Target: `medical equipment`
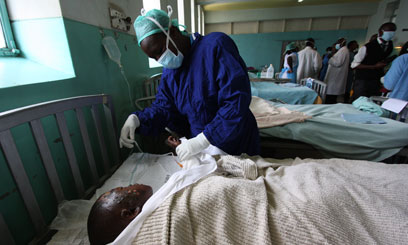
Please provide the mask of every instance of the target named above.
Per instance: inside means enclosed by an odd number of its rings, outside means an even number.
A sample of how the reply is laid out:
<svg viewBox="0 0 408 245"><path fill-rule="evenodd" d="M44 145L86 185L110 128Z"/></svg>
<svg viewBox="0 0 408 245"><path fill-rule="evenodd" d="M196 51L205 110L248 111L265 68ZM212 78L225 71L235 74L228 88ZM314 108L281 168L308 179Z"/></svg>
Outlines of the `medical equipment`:
<svg viewBox="0 0 408 245"><path fill-rule="evenodd" d="M121 53L114 38L110 36L107 36L102 39L102 43L110 59L116 63L117 63L120 69L122 75L128 87L128 93L130 101L131 107L134 108L132 96L131 97L130 85L124 71L124 69L121 63Z"/></svg>

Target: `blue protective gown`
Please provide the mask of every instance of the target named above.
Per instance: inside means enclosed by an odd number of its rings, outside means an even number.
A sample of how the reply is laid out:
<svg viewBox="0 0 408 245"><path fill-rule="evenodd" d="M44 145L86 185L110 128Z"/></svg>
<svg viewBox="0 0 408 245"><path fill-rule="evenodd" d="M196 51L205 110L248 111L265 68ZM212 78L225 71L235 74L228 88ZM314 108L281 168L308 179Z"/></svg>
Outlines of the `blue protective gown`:
<svg viewBox="0 0 408 245"><path fill-rule="evenodd" d="M141 125L138 129L139 132L146 135L159 133L167 126L177 130L188 129L186 133L187 138L194 137L202 132L212 145L216 146L231 155L238 155L244 153L251 155L259 154L259 133L255 119L249 108L251 97L250 84L245 64L241 57L235 44L231 38L223 33L213 33L203 36L196 33L190 52L185 55L181 68L175 69L164 69L155 102L149 108L135 112L140 121Z"/></svg>

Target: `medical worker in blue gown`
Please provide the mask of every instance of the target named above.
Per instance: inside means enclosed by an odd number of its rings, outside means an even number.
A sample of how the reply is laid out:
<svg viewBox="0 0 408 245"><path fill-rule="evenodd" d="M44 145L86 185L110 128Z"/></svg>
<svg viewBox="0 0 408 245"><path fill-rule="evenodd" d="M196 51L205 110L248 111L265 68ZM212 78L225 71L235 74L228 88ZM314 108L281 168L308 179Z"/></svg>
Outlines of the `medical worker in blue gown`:
<svg viewBox="0 0 408 245"><path fill-rule="evenodd" d="M159 134L166 126L177 132L184 129L189 129L182 133L189 139L177 147L176 151L181 160L185 160L207 148L210 144L219 148L228 154L237 155L244 153L251 155L259 154L259 133L255 119L249 108L251 97L250 82L247 74L246 65L240 56L237 47L231 38L223 33L213 33L203 36L197 33L188 34L179 30L177 20L170 20L171 12L171 6L168 14L161 10L154 9L138 17L134 24L139 45L148 56L158 61L164 67L162 76L155 102L149 108L135 112L128 117L121 131L120 146L133 147L135 128L138 133L146 135Z"/></svg>

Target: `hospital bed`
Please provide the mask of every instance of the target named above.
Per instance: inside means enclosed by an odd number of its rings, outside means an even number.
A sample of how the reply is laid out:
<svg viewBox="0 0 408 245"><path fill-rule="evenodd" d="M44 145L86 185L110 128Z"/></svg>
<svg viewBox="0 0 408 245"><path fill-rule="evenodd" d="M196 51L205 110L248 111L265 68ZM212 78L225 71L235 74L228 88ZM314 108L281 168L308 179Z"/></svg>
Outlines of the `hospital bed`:
<svg viewBox="0 0 408 245"><path fill-rule="evenodd" d="M161 78L162 73L158 73L158 74L153 75L147 79L144 83L144 97L135 100L135 104L138 109L141 110L146 107L150 106L155 99L155 95L156 95Z"/></svg>
<svg viewBox="0 0 408 245"><path fill-rule="evenodd" d="M368 243L375 241L382 243L403 244L408 238L403 224L408 218L406 207L408 192L406 180L408 165L394 166L369 162L334 159L329 160L299 159L277 160L243 156L239 157L225 156L212 158L207 156L207 163L199 167L207 171L184 188L170 195L158 205L139 227L138 234L134 233L134 224L121 235L142 244L171 243L168 239L179 244L197 239L210 244L219 244L221 240L234 244L252 241L256 244L278 242L297 243ZM156 195L177 174L187 176L195 171L180 171L172 155L156 155L145 153L132 154L122 163L118 149L113 103L109 95L92 95L65 99L42 103L0 113L0 140L3 165L7 165L10 177L3 180L15 183L15 189L5 182L2 187L10 188L9 195L1 195L0 236L3 244L24 244L31 240L33 244L44 244L54 234L53 239L61 234L65 243L86 244L86 230L78 233L49 230L49 225L56 215L56 205L64 206L64 200L85 199L85 206L89 208L96 196L116 186L131 184L130 180L151 185ZM216 165L224 167L232 164L234 170L243 166L257 166L256 179L238 177L232 172L213 172ZM76 215L85 215L78 220L76 216L72 227L83 229L88 210L74 209ZM155 185L157 178L156 173L162 177L161 183ZM358 195L349 195L358 189ZM74 235L73 240L68 240L69 235ZM53 240L49 244L59 244Z"/></svg>
<svg viewBox="0 0 408 245"><path fill-rule="evenodd" d="M119 153L115 114L111 97L107 95L92 95L52 101L28 106L0 113L0 161L2 168L2 192L0 222L0 236L3 244L26 244L32 239L33 244L42 244L53 232L48 229L48 224L55 214L57 205L67 199L88 198L92 196L97 188L107 179L122 162Z"/></svg>
<svg viewBox="0 0 408 245"><path fill-rule="evenodd" d="M313 117L302 123L292 123L280 126L260 129L262 156L279 158L292 157L302 157L327 158L338 157L348 159L356 159L374 161L401 161L388 158L398 155L406 156L406 147L408 144L408 124L387 118L381 118L386 124L369 124L353 123L347 122L342 118L342 114L350 114L365 115L367 112L360 111L349 104L319 105L292 105L270 102L271 106L284 107L292 111L299 111Z"/></svg>
<svg viewBox="0 0 408 245"><path fill-rule="evenodd" d="M325 82L314 79L311 81L313 81L311 85L311 89L313 89L320 97L322 101L323 104L325 101L327 86L327 85ZM304 86L308 85L307 84L307 78L303 78L305 79L301 79L298 83Z"/></svg>
<svg viewBox="0 0 408 245"><path fill-rule="evenodd" d="M251 94L271 101L278 101L290 104L311 104L316 103L316 101L324 102L326 91L326 84L320 81L314 80L312 88L306 88L306 80L300 82L300 86L288 82L288 79L278 79L256 78L250 78L251 88ZM151 105L155 98L161 77L161 73L153 75L144 82L144 93L143 97L135 100L136 107L140 110Z"/></svg>
<svg viewBox="0 0 408 245"><path fill-rule="evenodd" d="M255 82L251 82L251 92L252 96L256 96L262 98L266 100L276 101L280 101L289 104L314 104L318 97L318 94L312 89L302 85L293 83L279 83L279 84L272 82L261 82L263 81Z"/></svg>

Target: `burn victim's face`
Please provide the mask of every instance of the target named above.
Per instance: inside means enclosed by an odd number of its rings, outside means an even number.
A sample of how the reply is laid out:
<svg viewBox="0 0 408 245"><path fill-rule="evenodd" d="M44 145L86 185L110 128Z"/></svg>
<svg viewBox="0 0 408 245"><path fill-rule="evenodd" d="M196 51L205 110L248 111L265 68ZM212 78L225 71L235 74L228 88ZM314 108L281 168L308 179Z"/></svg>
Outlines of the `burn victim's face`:
<svg viewBox="0 0 408 245"><path fill-rule="evenodd" d="M138 184L137 184L126 187L119 187L107 192L100 196L93 206L88 218L88 234L91 244L104 244L112 242L129 223L140 213L145 202L151 197L153 192L151 187L149 186Z"/></svg>

